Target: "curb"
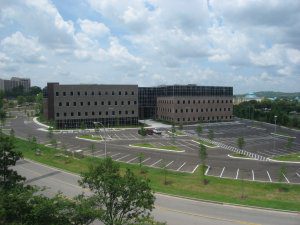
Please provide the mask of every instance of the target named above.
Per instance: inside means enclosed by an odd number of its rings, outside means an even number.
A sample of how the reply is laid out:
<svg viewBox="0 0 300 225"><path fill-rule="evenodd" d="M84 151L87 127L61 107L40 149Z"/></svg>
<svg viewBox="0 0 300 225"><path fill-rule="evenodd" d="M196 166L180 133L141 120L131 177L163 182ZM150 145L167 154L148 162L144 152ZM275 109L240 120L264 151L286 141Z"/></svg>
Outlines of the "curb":
<svg viewBox="0 0 300 225"><path fill-rule="evenodd" d="M231 158L239 159L250 160L261 161L253 158L249 158L239 157L233 156L229 154L227 156Z"/></svg>
<svg viewBox="0 0 300 225"><path fill-rule="evenodd" d="M175 152L182 153L186 151L184 150L179 150L181 151L173 150L161 149L157 148L147 147L137 146L129 145L130 147L137 148L149 149L153 150L162 151L174 152L177 153Z"/></svg>
<svg viewBox="0 0 300 225"><path fill-rule="evenodd" d="M33 122L43 127L47 128L51 127L42 123L37 120L38 117L34 117L33 120Z"/></svg>
<svg viewBox="0 0 300 225"><path fill-rule="evenodd" d="M81 138L77 136L74 138L81 140L93 142L99 143L103 141L104 140L93 140L91 139Z"/></svg>
<svg viewBox="0 0 300 225"><path fill-rule="evenodd" d="M200 145L202 144L203 145L209 148L216 148L219 146L215 145L214 147L206 145L206 144L199 143L198 141L192 140L191 141Z"/></svg>
<svg viewBox="0 0 300 225"><path fill-rule="evenodd" d="M300 161L299 162L295 161L286 161L278 160L270 159L269 157L269 161L273 162L284 163L296 164L300 164ZM300 157L298 158L300 159Z"/></svg>

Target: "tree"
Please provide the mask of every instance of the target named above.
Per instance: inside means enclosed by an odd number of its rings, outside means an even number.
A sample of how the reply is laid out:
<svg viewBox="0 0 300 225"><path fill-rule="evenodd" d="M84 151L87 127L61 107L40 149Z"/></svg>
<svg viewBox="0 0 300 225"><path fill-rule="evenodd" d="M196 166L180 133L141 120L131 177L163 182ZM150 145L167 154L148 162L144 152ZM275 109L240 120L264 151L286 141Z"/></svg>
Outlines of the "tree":
<svg viewBox="0 0 300 225"><path fill-rule="evenodd" d="M175 143L176 129L176 128L174 123L172 123L171 132L173 143L174 145Z"/></svg>
<svg viewBox="0 0 300 225"><path fill-rule="evenodd" d="M48 134L47 135L50 140L53 139L54 135L53 132L53 127L50 126L48 129Z"/></svg>
<svg viewBox="0 0 300 225"><path fill-rule="evenodd" d="M289 137L286 144L286 148L290 150L292 148L294 140L292 137Z"/></svg>
<svg viewBox="0 0 300 225"><path fill-rule="evenodd" d="M88 198L93 202L93 206L98 210L98 219L106 225L139 224L142 219L150 218L150 212L153 210L155 197L150 187L149 180L146 180L137 176L128 169L127 170L124 175L121 175L119 164L115 163L111 158L105 158L100 163L95 166L91 166L89 171L81 174L82 178L80 182L79 182L82 187L89 188L94 194Z"/></svg>
<svg viewBox="0 0 300 225"><path fill-rule="evenodd" d="M203 184L206 184L207 182L205 178L206 161L207 156L206 145L205 147L202 143L201 145L200 143L199 156L201 163L201 179Z"/></svg>
<svg viewBox="0 0 300 225"><path fill-rule="evenodd" d="M203 131L202 125L200 124L198 124L196 128L196 131L199 137L202 133Z"/></svg>
<svg viewBox="0 0 300 225"><path fill-rule="evenodd" d="M213 129L209 129L208 136L208 138L212 141L214 138L214 133Z"/></svg>
<svg viewBox="0 0 300 225"><path fill-rule="evenodd" d="M93 156L94 156L95 152L95 144L93 143L89 146L89 150L90 149Z"/></svg>
<svg viewBox="0 0 300 225"><path fill-rule="evenodd" d="M142 153L138 153L138 160L140 169L140 173L144 172L143 171L143 163L144 157L145 159L144 153L140 152Z"/></svg>
<svg viewBox="0 0 300 225"><path fill-rule="evenodd" d="M4 125L5 124L6 116L6 112L2 109L0 109L0 121L1 125Z"/></svg>
<svg viewBox="0 0 300 225"><path fill-rule="evenodd" d="M238 137L237 141L237 145L239 149L243 149L246 143L245 142L244 137Z"/></svg>
<svg viewBox="0 0 300 225"><path fill-rule="evenodd" d="M0 183L0 187L4 189L8 189L11 188L16 184L24 180L25 178L17 174L17 172L12 169L11 166L15 166L17 161L18 160L23 157L22 156L21 152L17 152L13 150L14 148L13 139L10 137L4 136L1 132L0 134Z"/></svg>
<svg viewBox="0 0 300 225"><path fill-rule="evenodd" d="M18 96L17 99L17 104L19 105L23 105L25 102L25 100L24 96Z"/></svg>

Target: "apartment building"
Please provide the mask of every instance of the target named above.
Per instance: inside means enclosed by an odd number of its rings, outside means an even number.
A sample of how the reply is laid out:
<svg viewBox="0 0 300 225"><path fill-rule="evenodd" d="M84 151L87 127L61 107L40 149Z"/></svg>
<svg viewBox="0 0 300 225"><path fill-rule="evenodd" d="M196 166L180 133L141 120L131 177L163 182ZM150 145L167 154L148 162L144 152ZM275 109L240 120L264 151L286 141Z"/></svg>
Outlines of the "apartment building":
<svg viewBox="0 0 300 225"><path fill-rule="evenodd" d="M13 88L21 86L23 87L24 92L29 92L31 86L31 82L29 78L23 78L13 77L9 80L4 79L0 79L0 90L5 92L9 92L13 90Z"/></svg>
<svg viewBox="0 0 300 225"><path fill-rule="evenodd" d="M95 127L95 122L101 122L104 126L125 125L133 125L138 124L138 85L61 85L58 83L47 83L47 92L44 99L44 114L47 119L54 121L58 128L78 128L83 126L91 128Z"/></svg>

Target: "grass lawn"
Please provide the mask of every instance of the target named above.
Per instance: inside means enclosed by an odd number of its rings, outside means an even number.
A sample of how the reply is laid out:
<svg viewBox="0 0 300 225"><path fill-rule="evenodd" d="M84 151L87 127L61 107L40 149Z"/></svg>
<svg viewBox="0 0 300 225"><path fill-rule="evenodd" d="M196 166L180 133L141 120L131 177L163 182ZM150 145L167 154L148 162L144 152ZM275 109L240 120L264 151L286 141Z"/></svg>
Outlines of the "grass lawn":
<svg viewBox="0 0 300 225"><path fill-rule="evenodd" d="M215 148L213 147L217 147L217 146L209 142L202 140L196 140L196 142L199 142L197 143L202 144L208 147Z"/></svg>
<svg viewBox="0 0 300 225"><path fill-rule="evenodd" d="M132 144L132 146L141 147L150 148L161 149L175 151L181 151L181 149L180 149L176 146L171 145L167 146L158 146L160 147L151 144L149 143L138 143L136 144Z"/></svg>
<svg viewBox="0 0 300 225"><path fill-rule="evenodd" d="M289 161L300 162L300 153L295 153L291 154L280 156L273 157L272 159L276 160L285 161Z"/></svg>
<svg viewBox="0 0 300 225"><path fill-rule="evenodd" d="M139 165L120 163L123 172L128 168L140 176L145 176L150 179L151 185L154 191L169 194L194 198L198 199L209 200L246 205L263 207L296 211L300 211L300 185L265 183L245 181L225 179L211 177L207 177L209 183L207 185L203 185L200 181L199 169L194 174L184 173L179 173L168 171L167 174L168 185L164 185L164 174L162 169L147 168L147 173L141 175ZM79 173L87 170L89 166L94 163L97 163L102 159L90 157L79 159L69 157L67 161L64 157L57 157L59 151L52 148L41 145L37 146L42 151L42 156L36 156L31 144L27 140L16 139L15 141L16 149L22 152L26 158L75 173ZM245 198L241 198L242 193L247 196ZM280 188L286 191L279 191ZM244 193L240 191L244 189Z"/></svg>
<svg viewBox="0 0 300 225"><path fill-rule="evenodd" d="M86 135L81 135L77 137L90 140L100 141L104 139L100 136L95 136L88 134L84 134Z"/></svg>

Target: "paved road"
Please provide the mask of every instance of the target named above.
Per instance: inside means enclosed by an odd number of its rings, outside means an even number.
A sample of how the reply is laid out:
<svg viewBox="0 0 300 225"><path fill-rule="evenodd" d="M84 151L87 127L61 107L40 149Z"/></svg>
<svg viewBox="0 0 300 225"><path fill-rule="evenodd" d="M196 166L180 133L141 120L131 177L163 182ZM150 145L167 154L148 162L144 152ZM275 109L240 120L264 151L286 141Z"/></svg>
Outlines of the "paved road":
<svg viewBox="0 0 300 225"><path fill-rule="evenodd" d="M222 224L227 225L232 224L257 225L255 224L278 225L300 225L300 215L295 213L280 212L276 211L255 209L228 205L208 203L204 202L184 199L158 194L156 196L155 209L153 213L156 220L165 221L170 225L180 225L184 224L193 225L198 225L202 224L209 225L215 225ZM36 185L50 187L44 191L48 195L53 195L57 192L60 191L69 197L72 197L83 192L88 192L88 190L83 190L77 183L79 176L72 174L29 161L22 160L17 163L16 169L19 173L27 178L27 183Z"/></svg>

